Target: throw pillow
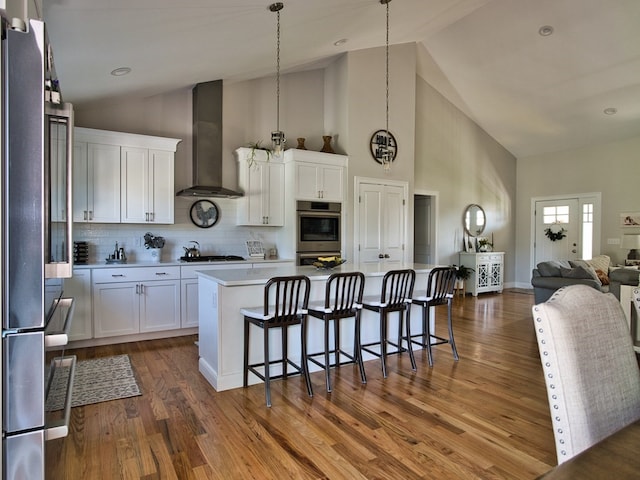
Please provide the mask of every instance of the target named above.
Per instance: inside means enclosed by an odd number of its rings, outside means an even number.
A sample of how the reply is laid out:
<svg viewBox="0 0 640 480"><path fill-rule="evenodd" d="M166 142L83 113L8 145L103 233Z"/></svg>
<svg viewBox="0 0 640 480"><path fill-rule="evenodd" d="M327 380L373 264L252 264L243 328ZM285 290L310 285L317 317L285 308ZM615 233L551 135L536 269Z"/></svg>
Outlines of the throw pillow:
<svg viewBox="0 0 640 480"><path fill-rule="evenodd" d="M538 271L542 277L557 277L561 276L561 268L568 268L570 267L567 262L555 261L547 261L543 262L540 262L537 266Z"/></svg>
<svg viewBox="0 0 640 480"><path fill-rule="evenodd" d="M598 255L587 261L588 264L592 266L596 270L602 270L606 275L609 271L610 261L610 257L606 255Z"/></svg>
<svg viewBox="0 0 640 480"><path fill-rule="evenodd" d="M569 263L571 267L581 267L585 269L585 270L589 272L592 278L598 280L598 277L594 267L591 266L587 261L581 260L576 260L574 261L570 260Z"/></svg>
<svg viewBox="0 0 640 480"><path fill-rule="evenodd" d="M608 276L604 271L600 269L595 269L596 273L602 285L609 285L610 281Z"/></svg>
<svg viewBox="0 0 640 480"><path fill-rule="evenodd" d="M594 280L600 284L601 283L595 271L591 271L591 270L582 266L577 266L569 269L563 268L561 270L561 276L565 278L584 279L590 279Z"/></svg>

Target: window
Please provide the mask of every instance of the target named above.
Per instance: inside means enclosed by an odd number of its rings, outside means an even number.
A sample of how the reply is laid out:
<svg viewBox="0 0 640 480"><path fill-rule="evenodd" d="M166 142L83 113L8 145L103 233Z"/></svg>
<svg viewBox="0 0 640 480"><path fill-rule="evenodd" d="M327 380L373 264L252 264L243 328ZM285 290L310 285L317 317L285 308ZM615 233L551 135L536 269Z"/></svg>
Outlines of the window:
<svg viewBox="0 0 640 480"><path fill-rule="evenodd" d="M582 206L582 259L591 259L593 254L593 236L594 214L594 204L590 203L584 203Z"/></svg>
<svg viewBox="0 0 640 480"><path fill-rule="evenodd" d="M545 225L561 223L569 223L569 206L565 205L566 206L551 206L543 208L543 222Z"/></svg>

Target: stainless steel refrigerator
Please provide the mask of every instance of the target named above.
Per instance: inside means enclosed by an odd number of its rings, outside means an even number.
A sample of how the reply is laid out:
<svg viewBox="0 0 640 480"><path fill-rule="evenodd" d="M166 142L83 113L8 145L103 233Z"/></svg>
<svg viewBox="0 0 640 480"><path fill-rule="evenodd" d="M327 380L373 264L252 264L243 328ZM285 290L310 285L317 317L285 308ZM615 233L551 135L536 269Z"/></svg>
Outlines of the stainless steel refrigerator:
<svg viewBox="0 0 640 480"><path fill-rule="evenodd" d="M32 20L25 25L15 21L13 27L2 18L1 75L0 79L2 199L1 209L2 379L2 479L45 479L45 440L66 435L70 409L70 394L65 409L61 412L45 413L45 403L50 376L56 368L63 366L71 371L67 386L71 390L75 360L56 353L51 360L45 350L66 344L65 326L69 328L73 313L73 301L62 296L63 278L72 276L71 165L73 118L71 106L61 102L51 51L47 41L43 22Z"/></svg>

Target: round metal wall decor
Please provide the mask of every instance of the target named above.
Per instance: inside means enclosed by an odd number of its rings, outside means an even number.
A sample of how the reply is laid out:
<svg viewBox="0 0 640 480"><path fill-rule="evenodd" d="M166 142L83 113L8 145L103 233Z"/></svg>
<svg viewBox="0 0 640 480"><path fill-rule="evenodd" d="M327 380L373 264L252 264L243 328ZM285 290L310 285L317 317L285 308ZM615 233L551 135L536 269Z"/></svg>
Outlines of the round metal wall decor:
<svg viewBox="0 0 640 480"><path fill-rule="evenodd" d="M389 161L393 162L397 155L398 146L395 138L391 132L383 129L373 132L370 143L370 150L374 160L380 164L383 164L382 157L385 147L388 149L391 155Z"/></svg>
<svg viewBox="0 0 640 480"><path fill-rule="evenodd" d="M215 225L219 218L219 211L217 205L210 200L202 199L193 203L190 210L190 217L193 224L200 228L209 228Z"/></svg>

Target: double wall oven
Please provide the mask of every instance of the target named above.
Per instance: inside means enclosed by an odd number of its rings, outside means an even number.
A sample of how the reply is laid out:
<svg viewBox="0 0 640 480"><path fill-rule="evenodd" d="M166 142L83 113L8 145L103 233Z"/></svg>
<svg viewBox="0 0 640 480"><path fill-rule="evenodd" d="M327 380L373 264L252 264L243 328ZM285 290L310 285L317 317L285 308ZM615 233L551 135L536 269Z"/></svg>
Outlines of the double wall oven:
<svg viewBox="0 0 640 480"><path fill-rule="evenodd" d="M297 233L296 250L296 265L311 265L319 256L341 256L341 204L336 202L302 201L298 201L296 205L296 229Z"/></svg>

